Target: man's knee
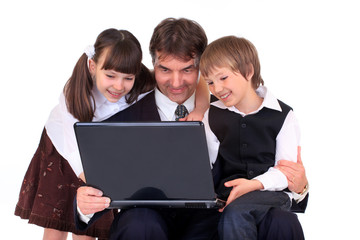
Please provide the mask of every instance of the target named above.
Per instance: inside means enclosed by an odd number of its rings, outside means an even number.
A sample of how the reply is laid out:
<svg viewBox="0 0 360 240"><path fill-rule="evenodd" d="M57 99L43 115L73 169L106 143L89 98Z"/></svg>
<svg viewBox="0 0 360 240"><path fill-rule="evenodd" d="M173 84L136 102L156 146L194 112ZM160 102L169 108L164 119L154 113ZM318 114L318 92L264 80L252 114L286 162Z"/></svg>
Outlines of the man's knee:
<svg viewBox="0 0 360 240"><path fill-rule="evenodd" d="M259 223L258 228L259 234L258 232L259 239L268 239L266 240L275 239L282 239L299 240L304 239L303 231L300 223L297 217L297 215L291 212L282 210L278 208L273 208L266 214L263 220Z"/></svg>

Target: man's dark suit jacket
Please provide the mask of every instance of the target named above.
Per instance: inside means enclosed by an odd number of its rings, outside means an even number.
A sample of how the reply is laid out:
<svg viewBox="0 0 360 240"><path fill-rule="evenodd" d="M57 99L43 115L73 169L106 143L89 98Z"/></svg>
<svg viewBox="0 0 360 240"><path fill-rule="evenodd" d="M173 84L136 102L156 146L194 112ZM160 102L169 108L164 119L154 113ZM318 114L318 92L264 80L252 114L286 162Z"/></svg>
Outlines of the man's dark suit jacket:
<svg viewBox="0 0 360 240"><path fill-rule="evenodd" d="M130 121L128 122L135 121L161 121L156 104L154 91L151 92L145 96L145 97L135 104L124 110L116 114L104 121L105 122L123 122ZM83 230L87 229L90 225L103 215L107 210L105 210L94 215L88 224L83 223L78 217L76 213L75 220L76 225L79 230ZM308 194L305 199L297 204L294 200L293 202L291 211L295 212L304 212L307 206ZM77 213L77 208L76 199L75 197L74 206L74 212ZM212 100L216 100L213 97Z"/></svg>

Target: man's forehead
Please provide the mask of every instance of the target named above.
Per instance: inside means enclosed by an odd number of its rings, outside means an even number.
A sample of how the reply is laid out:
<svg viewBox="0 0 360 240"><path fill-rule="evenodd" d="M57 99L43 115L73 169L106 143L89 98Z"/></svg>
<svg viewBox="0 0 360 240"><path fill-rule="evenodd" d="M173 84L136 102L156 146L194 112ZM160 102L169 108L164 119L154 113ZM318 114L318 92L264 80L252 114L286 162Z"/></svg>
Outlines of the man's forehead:
<svg viewBox="0 0 360 240"><path fill-rule="evenodd" d="M176 69L180 68L180 69L192 67L195 67L195 59L185 60L176 56L170 55L158 55L157 60L156 58L155 66L159 66L164 67L171 69L173 68Z"/></svg>

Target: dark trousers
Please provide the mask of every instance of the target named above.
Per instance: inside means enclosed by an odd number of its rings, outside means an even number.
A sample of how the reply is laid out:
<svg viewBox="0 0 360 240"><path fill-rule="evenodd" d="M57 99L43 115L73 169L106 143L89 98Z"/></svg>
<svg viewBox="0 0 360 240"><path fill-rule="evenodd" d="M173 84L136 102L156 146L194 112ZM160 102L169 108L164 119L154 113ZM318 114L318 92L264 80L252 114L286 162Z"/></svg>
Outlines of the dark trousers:
<svg viewBox="0 0 360 240"><path fill-rule="evenodd" d="M268 212L258 226L258 239L261 240L305 240L303 230L299 221L296 214L294 213L277 208L271 208Z"/></svg>
<svg viewBox="0 0 360 240"><path fill-rule="evenodd" d="M169 239L194 239L198 240L202 239L206 240L216 238L217 232L217 227L220 216L220 214L217 210L201 209L161 209L139 208L133 208L135 209L122 210L118 216L115 219L111 228L110 235L110 240L121 239L141 240L150 239L158 240Z"/></svg>
<svg viewBox="0 0 360 240"><path fill-rule="evenodd" d="M258 225L264 218L271 208L281 208L286 210L290 210L291 202L289 196L283 192L261 191L253 191L242 196L236 199L225 208L219 223L219 235L220 239L228 240L235 239L250 239L254 240L258 239Z"/></svg>

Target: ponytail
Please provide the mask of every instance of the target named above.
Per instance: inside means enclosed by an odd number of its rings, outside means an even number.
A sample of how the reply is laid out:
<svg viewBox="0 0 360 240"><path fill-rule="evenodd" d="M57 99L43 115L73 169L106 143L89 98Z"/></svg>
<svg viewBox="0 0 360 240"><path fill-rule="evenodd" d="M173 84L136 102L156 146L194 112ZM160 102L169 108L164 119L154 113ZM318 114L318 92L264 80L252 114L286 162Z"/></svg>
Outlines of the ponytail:
<svg viewBox="0 0 360 240"><path fill-rule="evenodd" d="M93 81L90 73L88 69L87 64L88 59L86 55L87 54L83 54L78 61L75 66L72 74L70 78L67 82L64 88L64 93L67 107L69 112L77 119L81 122L86 122L92 120L94 116L95 102L92 95Z"/></svg>

